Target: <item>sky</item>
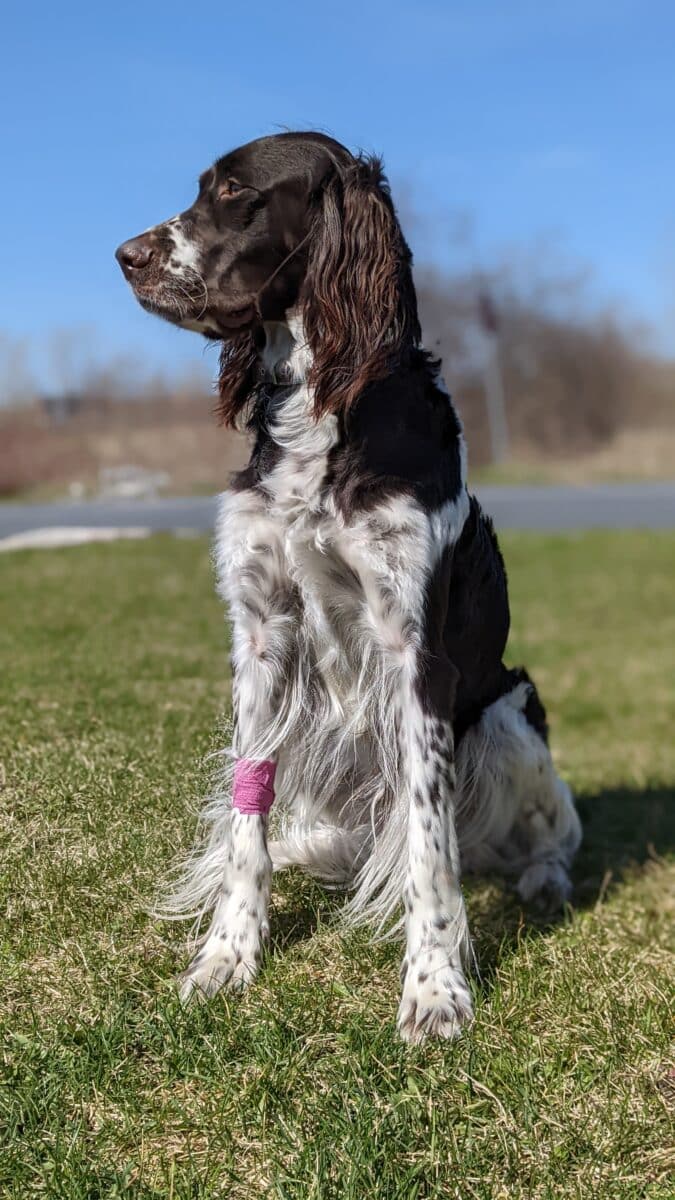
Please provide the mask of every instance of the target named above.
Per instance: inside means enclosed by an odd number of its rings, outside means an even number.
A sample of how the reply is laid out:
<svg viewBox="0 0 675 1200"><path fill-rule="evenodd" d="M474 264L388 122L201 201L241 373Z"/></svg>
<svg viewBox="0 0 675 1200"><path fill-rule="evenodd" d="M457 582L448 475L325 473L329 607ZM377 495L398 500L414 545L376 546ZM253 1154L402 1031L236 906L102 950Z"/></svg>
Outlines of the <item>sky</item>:
<svg viewBox="0 0 675 1200"><path fill-rule="evenodd" d="M675 5L657 0L502 0L311 3L154 3L9 3L3 13L0 53L2 285L0 289L0 347L19 344L44 388L59 386L59 369L50 350L56 330L73 327L90 356L126 355L169 373L196 367L214 373L216 358L196 335L166 326L137 307L112 256L117 243L191 204L198 175L215 157L252 138L285 128L321 128L353 148L380 151L404 212L416 213L410 238L418 260L445 266L477 265L484 268L508 254L535 257L552 245L561 262L589 270L589 300L651 325L656 346L675 354Z"/></svg>

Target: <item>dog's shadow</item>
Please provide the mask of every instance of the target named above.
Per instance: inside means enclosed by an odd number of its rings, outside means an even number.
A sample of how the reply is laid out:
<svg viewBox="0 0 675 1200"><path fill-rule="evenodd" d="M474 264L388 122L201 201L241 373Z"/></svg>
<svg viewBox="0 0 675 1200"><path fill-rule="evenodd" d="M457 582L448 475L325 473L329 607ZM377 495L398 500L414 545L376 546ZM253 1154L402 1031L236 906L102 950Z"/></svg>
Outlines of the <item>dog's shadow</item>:
<svg viewBox="0 0 675 1200"><path fill-rule="evenodd" d="M577 796L576 803L583 827L583 840L572 871L574 890L571 903L573 911L590 908L621 886L626 874L666 855L675 848L675 791L664 787L639 789L617 788ZM470 924L483 988L488 988L500 961L515 949L524 932L544 935L567 917L565 912L543 913L534 908L524 907L503 879L470 877L466 887ZM281 903L276 902L273 923L273 947L275 956L310 937L320 928L335 922L345 898L341 891L328 891L299 872L286 873Z"/></svg>

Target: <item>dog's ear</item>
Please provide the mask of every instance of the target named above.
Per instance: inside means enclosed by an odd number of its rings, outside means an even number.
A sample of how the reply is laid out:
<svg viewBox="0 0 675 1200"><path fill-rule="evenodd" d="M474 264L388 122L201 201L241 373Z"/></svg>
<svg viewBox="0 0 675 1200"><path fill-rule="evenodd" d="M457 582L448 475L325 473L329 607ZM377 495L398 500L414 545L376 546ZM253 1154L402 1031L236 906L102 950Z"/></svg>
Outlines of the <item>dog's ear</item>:
<svg viewBox="0 0 675 1200"><path fill-rule="evenodd" d="M257 354L252 333L245 333L236 339L224 342L221 351L219 368L217 413L220 421L230 427L236 427L241 413L245 421L257 378Z"/></svg>
<svg viewBox="0 0 675 1200"><path fill-rule="evenodd" d="M380 161L375 158L361 158L331 176L324 186L311 237L308 264L301 300L305 333L313 358L308 381L313 390L316 417L325 412L344 413L369 383L389 375L421 339L411 267L411 253L403 237Z"/></svg>

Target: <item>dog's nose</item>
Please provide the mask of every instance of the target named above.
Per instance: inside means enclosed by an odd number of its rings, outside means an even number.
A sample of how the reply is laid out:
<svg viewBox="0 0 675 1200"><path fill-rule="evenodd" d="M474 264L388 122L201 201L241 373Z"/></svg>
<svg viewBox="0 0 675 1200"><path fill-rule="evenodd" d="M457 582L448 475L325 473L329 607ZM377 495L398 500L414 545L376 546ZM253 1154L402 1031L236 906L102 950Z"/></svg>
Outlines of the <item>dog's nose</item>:
<svg viewBox="0 0 675 1200"><path fill-rule="evenodd" d="M115 255L126 278L130 278L134 273L147 267L153 256L154 251L145 236L141 235L126 242L119 246Z"/></svg>

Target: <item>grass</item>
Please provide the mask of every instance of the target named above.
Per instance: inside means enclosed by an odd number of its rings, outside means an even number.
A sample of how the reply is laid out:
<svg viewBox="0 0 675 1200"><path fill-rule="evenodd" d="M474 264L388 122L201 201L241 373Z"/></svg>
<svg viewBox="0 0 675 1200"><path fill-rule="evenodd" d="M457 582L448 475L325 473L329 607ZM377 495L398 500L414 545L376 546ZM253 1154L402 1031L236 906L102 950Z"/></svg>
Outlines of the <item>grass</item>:
<svg viewBox="0 0 675 1200"><path fill-rule="evenodd" d="M0 781L4 925L1 948L0 1196L90 1198L274 1197L278 1200L426 1200L430 1198L659 1198L672 1197L672 1112L675 1072L670 1050L675 899L673 706L675 538L669 535L594 535L504 538L515 622L508 658L531 666L550 707L556 758L578 793L586 839L576 867L576 904L557 924L536 923L495 880L468 882L467 895L481 969L474 1026L459 1043L405 1049L394 1036L399 948L336 932L332 921L339 902L299 875L289 873L275 887L272 951L258 983L244 996L182 1010L169 981L184 960L181 928L157 924L144 911L174 856L190 844L198 805L229 696L223 617L213 594L206 542L157 538L143 542L4 556L0 593Z"/></svg>

